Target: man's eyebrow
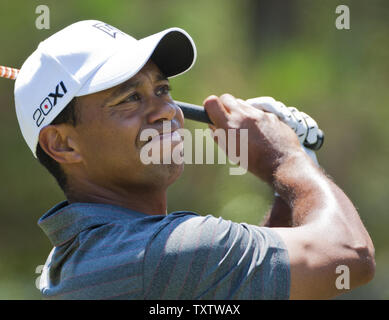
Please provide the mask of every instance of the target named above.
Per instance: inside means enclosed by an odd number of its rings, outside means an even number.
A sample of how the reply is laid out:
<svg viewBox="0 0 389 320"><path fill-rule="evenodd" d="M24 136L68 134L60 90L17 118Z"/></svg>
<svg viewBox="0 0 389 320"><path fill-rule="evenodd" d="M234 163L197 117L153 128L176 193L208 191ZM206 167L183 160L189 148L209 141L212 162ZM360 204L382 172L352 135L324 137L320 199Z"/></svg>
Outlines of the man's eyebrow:
<svg viewBox="0 0 389 320"><path fill-rule="evenodd" d="M118 97L125 94L126 93L131 89L138 87L141 83L139 80L137 81L128 81L124 83L112 93L112 97L118 96L116 97ZM164 75L162 73L158 73L155 77L155 81L164 81L169 79Z"/></svg>
<svg viewBox="0 0 389 320"><path fill-rule="evenodd" d="M140 85L140 81L128 81L124 83L123 83L117 88L105 99L104 100L102 107L104 107L113 103L115 104L118 101L127 94L130 90L139 86Z"/></svg>
<svg viewBox="0 0 389 320"><path fill-rule="evenodd" d="M129 90L137 87L140 85L140 81L128 81L124 83L115 90L114 91L111 95L112 98L118 97L123 95L129 91Z"/></svg>
<svg viewBox="0 0 389 320"><path fill-rule="evenodd" d="M160 73L158 73L157 77L156 75L156 80L159 81L164 81L164 80L168 81L168 79L164 74Z"/></svg>

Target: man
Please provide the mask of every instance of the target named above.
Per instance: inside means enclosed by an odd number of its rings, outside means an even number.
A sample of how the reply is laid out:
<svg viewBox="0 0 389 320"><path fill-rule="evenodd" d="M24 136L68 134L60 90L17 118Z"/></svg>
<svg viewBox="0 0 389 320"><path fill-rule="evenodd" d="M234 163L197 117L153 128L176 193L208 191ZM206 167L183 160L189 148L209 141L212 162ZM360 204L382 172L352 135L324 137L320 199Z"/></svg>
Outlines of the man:
<svg viewBox="0 0 389 320"><path fill-rule="evenodd" d="M43 42L23 65L15 85L16 111L23 135L32 152L56 178L68 199L53 208L40 219L39 224L54 246L48 258L41 279L41 290L44 298L63 299L274 299L330 298L342 292L336 288L336 269L340 264L349 267L352 288L372 280L375 268L373 244L350 200L317 166L304 152L295 133L274 114L262 111L230 95L208 97L203 103L214 125L210 129L248 129L248 170L274 188L278 195L263 227L237 223L181 210L167 215L166 190L182 174L183 164L145 165L141 160L140 152L146 144L170 142L173 146L181 142L173 139L176 131L183 126L183 115L170 96L168 78L186 71L192 66L197 54L191 37L181 29L172 28L138 41L115 28L100 21L80 21L58 32ZM160 133L148 141L141 141L141 131L153 128ZM171 124L171 132L162 132L164 121Z"/></svg>

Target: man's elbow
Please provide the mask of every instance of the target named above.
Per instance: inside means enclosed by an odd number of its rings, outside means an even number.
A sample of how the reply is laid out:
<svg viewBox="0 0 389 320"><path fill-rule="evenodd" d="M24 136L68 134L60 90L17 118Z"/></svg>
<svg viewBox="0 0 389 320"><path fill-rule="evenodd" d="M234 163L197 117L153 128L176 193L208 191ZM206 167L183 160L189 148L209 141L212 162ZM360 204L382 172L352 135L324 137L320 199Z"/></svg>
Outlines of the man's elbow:
<svg viewBox="0 0 389 320"><path fill-rule="evenodd" d="M375 274L376 267L375 258L374 245L361 245L355 247L354 250L357 255L357 258L355 262L356 270L356 275L355 279L356 283L356 286L367 284L369 282L374 278Z"/></svg>
<svg viewBox="0 0 389 320"><path fill-rule="evenodd" d="M372 245L372 248L366 248L367 252L368 253L364 255L362 263L364 267L363 267L365 275L364 280L364 284L369 282L374 279L375 274L376 266L374 248Z"/></svg>

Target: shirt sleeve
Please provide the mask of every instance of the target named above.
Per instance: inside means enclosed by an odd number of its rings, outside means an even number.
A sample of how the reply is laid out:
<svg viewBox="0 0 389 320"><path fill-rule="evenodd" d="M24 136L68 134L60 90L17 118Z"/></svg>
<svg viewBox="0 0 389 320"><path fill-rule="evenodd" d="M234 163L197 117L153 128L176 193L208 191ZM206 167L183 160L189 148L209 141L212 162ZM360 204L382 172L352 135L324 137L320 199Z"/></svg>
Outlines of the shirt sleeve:
<svg viewBox="0 0 389 320"><path fill-rule="evenodd" d="M211 216L179 216L173 219L154 235L146 250L144 260L144 299L215 299L219 300L258 299L289 299L290 281L289 259L286 247L277 233L269 228L256 226L244 223L238 223Z"/></svg>

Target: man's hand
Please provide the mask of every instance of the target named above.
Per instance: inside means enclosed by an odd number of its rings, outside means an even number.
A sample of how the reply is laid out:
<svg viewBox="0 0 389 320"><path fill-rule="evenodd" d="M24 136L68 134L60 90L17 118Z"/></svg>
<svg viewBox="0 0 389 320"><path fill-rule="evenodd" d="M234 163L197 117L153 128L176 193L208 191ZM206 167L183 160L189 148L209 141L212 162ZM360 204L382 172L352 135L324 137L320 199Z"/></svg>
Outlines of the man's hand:
<svg viewBox="0 0 389 320"><path fill-rule="evenodd" d="M314 151L305 147L303 142L307 142L310 144L315 144L318 139L318 125L314 119L305 113L300 111L294 107L286 107L282 102L278 101L271 97L264 96L248 99L246 101L247 103L261 110L273 113L278 116L279 119L290 127L296 134L304 151L309 155L314 162L318 165L317 157Z"/></svg>
<svg viewBox="0 0 389 320"><path fill-rule="evenodd" d="M240 129L248 129L248 170L268 183L273 185L273 176L280 163L284 161L289 157L299 154L304 154L297 137L293 130L284 123L274 114L269 112L265 112L254 107L245 101L235 98L229 94L225 94L220 97L212 96L208 97L204 102L204 106L214 126L210 125L211 129L221 128L225 130L232 129Z"/></svg>
<svg viewBox="0 0 389 320"><path fill-rule="evenodd" d="M294 130L299 139L300 143L308 142L309 144L313 144L317 142L318 126L315 120L305 113L298 110L294 107L286 107L282 102L278 101L271 97L258 97L250 99L246 100L246 102L255 107L264 111L273 113L277 115L281 121L285 123Z"/></svg>

